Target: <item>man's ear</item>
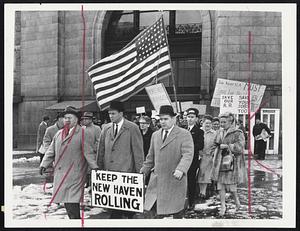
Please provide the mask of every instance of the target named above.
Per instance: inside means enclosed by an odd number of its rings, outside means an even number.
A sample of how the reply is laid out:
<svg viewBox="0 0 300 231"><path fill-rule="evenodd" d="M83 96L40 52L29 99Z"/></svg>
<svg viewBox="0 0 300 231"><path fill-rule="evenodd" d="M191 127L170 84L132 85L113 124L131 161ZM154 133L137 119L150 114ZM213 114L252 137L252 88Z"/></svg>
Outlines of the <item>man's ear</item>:
<svg viewBox="0 0 300 231"><path fill-rule="evenodd" d="M124 113L122 112L120 112L121 116L124 117Z"/></svg>

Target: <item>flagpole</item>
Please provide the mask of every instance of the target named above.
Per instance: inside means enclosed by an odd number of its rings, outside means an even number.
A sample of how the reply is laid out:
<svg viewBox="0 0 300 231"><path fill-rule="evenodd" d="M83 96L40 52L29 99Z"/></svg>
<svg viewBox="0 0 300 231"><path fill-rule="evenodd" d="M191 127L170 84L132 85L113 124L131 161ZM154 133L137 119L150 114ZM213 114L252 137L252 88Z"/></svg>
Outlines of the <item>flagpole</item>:
<svg viewBox="0 0 300 231"><path fill-rule="evenodd" d="M174 97L176 108L177 113L179 113L179 111L177 103L177 95L175 83L174 74L173 70L171 56L170 57L170 52L168 48L168 53L170 62L171 70L171 76L173 84ZM163 26L167 40L166 38L166 42L169 49L169 47L168 39L167 35L167 32L163 21Z"/></svg>

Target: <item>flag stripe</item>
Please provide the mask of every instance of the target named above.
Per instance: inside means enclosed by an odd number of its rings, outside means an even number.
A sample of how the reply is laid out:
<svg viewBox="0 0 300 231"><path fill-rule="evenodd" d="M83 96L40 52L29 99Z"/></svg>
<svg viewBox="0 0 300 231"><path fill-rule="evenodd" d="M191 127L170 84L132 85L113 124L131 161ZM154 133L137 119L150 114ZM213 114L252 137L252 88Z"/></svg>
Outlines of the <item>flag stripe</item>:
<svg viewBox="0 0 300 231"><path fill-rule="evenodd" d="M135 48L135 44L131 44L133 45L127 47L126 49L126 47L119 51L118 51L115 53L109 56L102 59L93 65L88 69L88 73L89 72L97 68L103 64L115 61L116 60L121 57L121 58L125 56L122 55L124 55L128 52Z"/></svg>
<svg viewBox="0 0 300 231"><path fill-rule="evenodd" d="M110 72L108 72L99 76L100 77L94 77L92 80L96 89L98 86L96 85L100 82L112 81L114 79L118 78L126 73L124 67L117 69ZM135 62L131 62L131 65L133 66L126 65L128 73L125 75L128 75L132 73L138 68L141 68L144 64L145 60L152 59L153 59L156 57L163 57L166 55L168 55L168 51L167 47L166 47L161 50L161 54L155 53L154 54L150 56L142 62L140 63L139 64L135 58L136 64ZM134 68L135 66L136 68ZM96 82L97 81L99 82Z"/></svg>
<svg viewBox="0 0 300 231"><path fill-rule="evenodd" d="M132 96L144 89L147 86L152 85L152 81L153 83L154 79L149 79L149 80L142 84L143 85L138 85L134 90L133 92L130 92L124 95L119 96L115 96L115 98L110 99L112 100L117 100L124 101L128 99ZM158 75L158 80L160 80L170 75L170 71L168 70L167 70L160 72ZM101 110L105 110L108 109L110 102L110 101L103 104L102 103Z"/></svg>
<svg viewBox="0 0 300 231"><path fill-rule="evenodd" d="M134 87L143 83L150 79L152 79L156 74L156 69L155 71L151 71L153 72L149 74L145 72L143 76L142 74L142 78L138 79L127 86L125 86L120 89L116 92L110 92L110 93L106 95L102 95L102 94L100 91L97 95L97 100L99 100L100 104L102 104L108 101L111 101L111 98L113 98L116 96L118 96L126 94L134 89ZM171 66L169 65L165 65L159 68L157 73L160 73L161 71L170 70ZM155 68L157 67L152 67Z"/></svg>
<svg viewBox="0 0 300 231"><path fill-rule="evenodd" d="M105 87L97 88L96 90L96 94L101 93L101 95L106 95L106 94L115 92L119 90L120 89L126 88L126 86L128 86L134 83L145 76L149 75L153 72L157 70L157 65L159 69L160 68L164 66L170 66L169 60L165 60L159 64L154 63L153 65L149 66L148 66L141 71L139 71L136 75L132 76L131 76L127 79L114 84L116 86L112 86L110 85Z"/></svg>
<svg viewBox="0 0 300 231"><path fill-rule="evenodd" d="M126 52L126 56L119 59L113 60L115 61L108 64L106 62L104 65L100 66L99 67L95 69L90 72L90 77L93 78L94 76L101 75L114 69L118 69L121 64L124 63L128 62L128 60L131 60L136 57L137 53L136 54L136 49L134 49L127 53Z"/></svg>
<svg viewBox="0 0 300 231"><path fill-rule="evenodd" d="M122 75L123 73L119 74L121 75L116 75L109 78L104 82L101 81L98 85L96 82L94 82L96 91L96 92L107 89L108 87L110 88L114 87L122 82L130 80L130 78L134 79L138 77L139 77L139 73L142 73L151 69L153 65L157 65L156 66L160 63L159 62L169 61L167 62L170 63L168 57L166 56L162 58L158 57L154 57L154 59L147 61L149 62L144 62L142 66L139 65L134 67L135 66L130 67L130 69L126 74ZM139 67L139 69L135 69L138 67Z"/></svg>

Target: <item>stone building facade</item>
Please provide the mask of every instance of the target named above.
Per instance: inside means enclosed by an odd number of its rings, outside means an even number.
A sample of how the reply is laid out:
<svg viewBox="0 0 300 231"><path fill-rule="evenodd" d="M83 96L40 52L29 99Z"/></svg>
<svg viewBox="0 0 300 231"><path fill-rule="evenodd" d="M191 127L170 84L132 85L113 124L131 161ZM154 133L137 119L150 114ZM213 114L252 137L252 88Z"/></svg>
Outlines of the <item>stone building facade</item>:
<svg viewBox="0 0 300 231"><path fill-rule="evenodd" d="M188 35L178 35L180 27L176 23L177 18L173 18L175 23L175 32L174 41L170 43L172 62L174 57L175 75L179 90L178 97L181 101L191 101L207 105L207 112L214 115L218 115L218 108L210 108L210 103L217 78L222 78L241 81L247 81L249 75L248 52L248 32L252 33L252 48L251 81L254 83L268 85L263 99L269 99L264 107L282 109L281 88L282 79L281 62L281 14L274 12L209 11L194 11L192 16L198 20L192 23L201 26L201 31L192 32ZM81 101L83 92L85 101L95 101L95 96L91 82L86 73L83 74L83 38L84 26L81 11L24 11L15 13L15 54L14 77L14 97L13 108L14 124L13 131L14 148L34 148L37 129L43 115L48 114L52 119L56 116L54 112L45 109L60 102ZM110 29L114 12L104 11L84 11L86 39L85 50L85 69L101 58L120 48L111 44L121 44L127 41L110 43L107 34ZM135 113L135 107L146 105L146 110L151 110L152 106L146 94L142 93L125 102L129 113ZM174 97L169 80L164 81L172 101ZM183 76L192 74L200 79L187 80ZM176 12L167 17L171 21L175 14L179 19L180 11ZM185 86L190 87L192 93L184 92ZM133 18L140 14L139 21L143 20L141 14L134 12ZM187 56L190 48L193 56ZM112 46L112 50L107 50L108 46ZM192 46L196 47L196 51L192 51ZM183 72L180 65L185 65ZM170 22L169 28L170 32L172 27ZM196 87L197 92L193 92Z"/></svg>

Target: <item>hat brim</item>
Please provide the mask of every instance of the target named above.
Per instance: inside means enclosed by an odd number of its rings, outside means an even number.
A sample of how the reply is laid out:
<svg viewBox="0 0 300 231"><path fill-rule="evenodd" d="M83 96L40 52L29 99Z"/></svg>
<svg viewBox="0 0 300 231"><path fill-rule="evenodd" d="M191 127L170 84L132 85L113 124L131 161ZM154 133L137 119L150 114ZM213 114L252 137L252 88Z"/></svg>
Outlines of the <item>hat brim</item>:
<svg viewBox="0 0 300 231"><path fill-rule="evenodd" d="M160 113L162 114L158 114L158 116L169 115L173 117L174 117L178 114L174 113Z"/></svg>
<svg viewBox="0 0 300 231"><path fill-rule="evenodd" d="M72 114L76 116L77 118L81 118L80 117L79 111L78 113L69 111L64 111L66 112L62 112L62 116L65 116L67 114Z"/></svg>

